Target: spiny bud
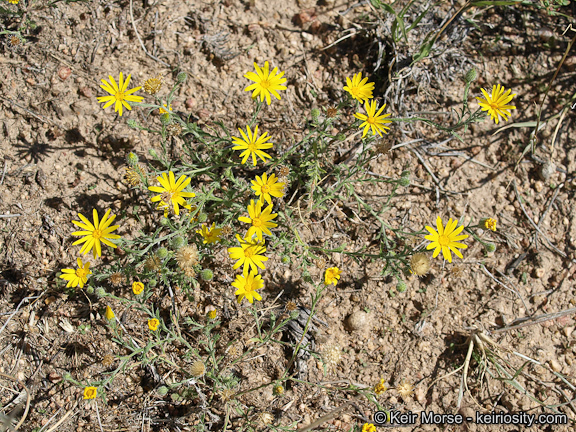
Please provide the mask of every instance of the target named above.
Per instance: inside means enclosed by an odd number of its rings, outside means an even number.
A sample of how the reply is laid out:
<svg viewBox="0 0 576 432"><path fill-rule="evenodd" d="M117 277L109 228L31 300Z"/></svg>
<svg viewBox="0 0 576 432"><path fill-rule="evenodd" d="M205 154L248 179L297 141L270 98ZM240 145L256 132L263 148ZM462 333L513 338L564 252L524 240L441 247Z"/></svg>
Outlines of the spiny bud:
<svg viewBox="0 0 576 432"><path fill-rule="evenodd" d="M311 283L312 281L311 275L309 271L306 270L302 272L302 279L307 282Z"/></svg>
<svg viewBox="0 0 576 432"><path fill-rule="evenodd" d="M396 288L397 292L402 293L406 291L407 290L407 286L405 282L403 281L399 281L396 286Z"/></svg>
<svg viewBox="0 0 576 432"><path fill-rule="evenodd" d="M207 214L203 212L200 212L197 216L198 222L201 223L205 223L208 218Z"/></svg>
<svg viewBox="0 0 576 432"><path fill-rule="evenodd" d="M85 290L88 295L90 295L94 294L95 291L93 287L91 286L86 287L86 290Z"/></svg>
<svg viewBox="0 0 576 432"><path fill-rule="evenodd" d="M157 394L160 396L165 396L168 392L169 391L167 387L166 386L162 386L157 389Z"/></svg>
<svg viewBox="0 0 576 432"><path fill-rule="evenodd" d="M276 384L273 388L273 395L276 396L282 396L285 392L285 391L284 387L280 384Z"/></svg>
<svg viewBox="0 0 576 432"><path fill-rule="evenodd" d="M477 77L477 71L474 69L476 68L473 68L467 72L464 78L465 82L467 83L471 83L475 81Z"/></svg>
<svg viewBox="0 0 576 432"><path fill-rule="evenodd" d="M171 123L170 122L171 117L169 113L163 113L160 118L161 122L163 125L167 125Z"/></svg>
<svg viewBox="0 0 576 432"><path fill-rule="evenodd" d="M157 284L157 280L155 279L150 279L148 283L149 286L151 287L155 287Z"/></svg>
<svg viewBox="0 0 576 432"><path fill-rule="evenodd" d="M338 134L336 138L337 138L337 140L342 142L346 140L346 135L344 134Z"/></svg>
<svg viewBox="0 0 576 432"><path fill-rule="evenodd" d="M486 251L490 253L494 252L496 249L496 245L493 243L486 243L485 246Z"/></svg>
<svg viewBox="0 0 576 432"><path fill-rule="evenodd" d="M205 269L200 272L200 277L205 281L209 281L213 279L213 271L209 269Z"/></svg>
<svg viewBox="0 0 576 432"><path fill-rule="evenodd" d="M168 226L169 224L169 219L164 217L163 216L160 220L160 225L164 226Z"/></svg>
<svg viewBox="0 0 576 432"><path fill-rule="evenodd" d="M137 155L135 153L131 152L127 155L126 161L127 160L128 165L132 166L133 167L137 166L139 159Z"/></svg>
<svg viewBox="0 0 576 432"><path fill-rule="evenodd" d="M171 245L174 249L178 249L186 244L186 242L184 238L180 236L176 236L178 237L174 237L171 241Z"/></svg>
<svg viewBox="0 0 576 432"><path fill-rule="evenodd" d="M311 111L311 116L313 121L316 123L318 122L320 114L320 110L317 108L313 108Z"/></svg>
<svg viewBox="0 0 576 432"><path fill-rule="evenodd" d="M177 82L179 83L183 83L187 78L187 74L184 72L182 72L177 75Z"/></svg>
<svg viewBox="0 0 576 432"><path fill-rule="evenodd" d="M281 258L281 263L285 264L289 264L290 262L291 261L289 256L285 255L284 254Z"/></svg>
<svg viewBox="0 0 576 432"><path fill-rule="evenodd" d="M149 151L148 152L150 156L154 158L158 158L158 155L155 149L149 149Z"/></svg>
<svg viewBox="0 0 576 432"><path fill-rule="evenodd" d="M168 250L164 247L162 247L157 250L156 255L161 259L165 259L168 255Z"/></svg>
<svg viewBox="0 0 576 432"><path fill-rule="evenodd" d="M403 187L407 187L409 186L411 182L409 177L401 177L399 181L399 184Z"/></svg>
<svg viewBox="0 0 576 432"><path fill-rule="evenodd" d="M106 296L106 292L103 287L98 287L95 289L95 293L98 298L101 298Z"/></svg>
<svg viewBox="0 0 576 432"><path fill-rule="evenodd" d="M127 121L127 125L131 128L137 130L141 129L140 128L138 124L135 119L128 119Z"/></svg>

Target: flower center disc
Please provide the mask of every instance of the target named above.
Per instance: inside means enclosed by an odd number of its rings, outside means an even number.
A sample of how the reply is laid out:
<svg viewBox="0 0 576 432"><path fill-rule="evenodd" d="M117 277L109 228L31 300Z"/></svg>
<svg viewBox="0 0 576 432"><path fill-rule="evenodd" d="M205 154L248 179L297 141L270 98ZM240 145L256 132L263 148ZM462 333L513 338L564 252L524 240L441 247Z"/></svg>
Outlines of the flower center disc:
<svg viewBox="0 0 576 432"><path fill-rule="evenodd" d="M117 101L124 101L125 97L124 93L123 92L120 92L116 93L115 97Z"/></svg>
<svg viewBox="0 0 576 432"><path fill-rule="evenodd" d="M80 268L78 268L75 273L77 277L82 278L86 277L87 273L84 269Z"/></svg>
<svg viewBox="0 0 576 432"><path fill-rule="evenodd" d="M258 227L262 226L262 221L258 218L256 218L252 220L252 225L256 227Z"/></svg>
<svg viewBox="0 0 576 432"><path fill-rule="evenodd" d="M438 241L438 243L442 246L448 246L450 242L450 239L445 235L441 235L443 236L439 236Z"/></svg>
<svg viewBox="0 0 576 432"><path fill-rule="evenodd" d="M270 82L268 80L264 80L263 82L262 80L260 84L262 88L267 89L270 87Z"/></svg>
<svg viewBox="0 0 576 432"><path fill-rule="evenodd" d="M267 185L263 185L261 188L262 193L269 193L270 189L271 188Z"/></svg>
<svg viewBox="0 0 576 432"><path fill-rule="evenodd" d="M98 239L102 237L103 235L102 230L98 229L97 229L93 231L92 236L93 238Z"/></svg>
<svg viewBox="0 0 576 432"><path fill-rule="evenodd" d="M372 125L375 124L375 119L372 117L368 117L366 121L368 123Z"/></svg>

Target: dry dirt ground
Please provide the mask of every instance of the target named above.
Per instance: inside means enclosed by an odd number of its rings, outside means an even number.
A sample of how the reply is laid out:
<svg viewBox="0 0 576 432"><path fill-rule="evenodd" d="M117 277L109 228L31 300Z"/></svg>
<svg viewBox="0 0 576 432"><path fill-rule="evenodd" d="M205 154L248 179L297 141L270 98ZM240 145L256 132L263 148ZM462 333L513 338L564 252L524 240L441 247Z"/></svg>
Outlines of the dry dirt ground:
<svg viewBox="0 0 576 432"><path fill-rule="evenodd" d="M99 1L47 4L43 1L3 7L26 10L25 16L1 16L3 29L14 30L23 25L26 42L14 47L7 38L0 49L0 197L0 396L4 407L29 388L31 403L20 431L95 431L118 431L155 430L201 430L193 401L173 401L144 385L144 371L136 367L119 376L107 392L108 401L82 401L82 389L61 379L67 373L84 383L101 378L119 353L101 316L103 304L81 292L75 295L56 287L56 273L72 265L78 252L70 235L77 214L110 207L123 214L124 236L136 233L135 205L146 208L122 181L125 156L131 150L145 160L158 141L148 134L128 128L126 118L159 122L136 109L120 118L97 103L100 79L130 73L135 84L161 73L172 86L179 71L189 74L173 105L206 128L221 120L230 129L245 125L254 107L244 88L250 83L242 75L266 60L286 73L288 90L262 116L281 151L302 136L311 107L327 107L343 98L345 77L361 71L376 82L375 95L384 99L394 118L424 113L449 124L462 99L463 75L474 65L479 73L470 95L499 82L517 94L511 123L535 121L537 109L574 32L561 35L570 20L527 6L470 8L450 24L439 38L430 57L412 66L410 61L428 33L441 28L463 4L435 3L406 38L391 44L392 16L376 11L368 2L226 0L210 2L134 1L132 21L129 1ZM576 59L571 52L543 104L543 128L538 135L535 152L521 156L533 126L502 129L487 120L462 133L463 143L422 123L394 125L386 138L396 148L376 160L371 171L397 179L405 166L410 170L412 183L395 198L385 218L392 224L417 231L441 217L463 217L466 223L488 216L498 219L498 231L481 234L498 246L488 255L480 243L471 240L462 260L444 264L437 258L428 277L407 277L407 292L395 292L395 280L381 275L382 262L359 264L339 253L327 258L344 271L339 285L330 289L318 306L318 317L331 324L319 327L317 345L340 345L343 358L326 374L318 360L309 359L307 380L317 385L295 384L278 397L268 388L238 398L251 413L272 412L275 426L303 427L352 399L356 405L319 425L318 430L359 430L375 409L362 397L338 390L343 386L372 387L383 378L391 389L406 381L415 385L414 395L402 397L392 389L378 399L385 409L465 414L495 411L540 413L557 411L576 421L575 312L537 323L533 318L575 308L575 257L576 243L574 110L563 110L574 91ZM370 244L376 225L343 202L328 216L320 213L302 229L305 241L338 239L354 251ZM182 295L177 298L183 314L202 316L195 303L231 309L235 318L221 323L223 339L250 338L250 315L236 301L224 275L232 266L222 250L222 266L209 290L197 291L194 303ZM435 382L465 363L471 326L484 330L501 348L486 346L515 368L525 392L498 378L494 364L484 376L477 354L469 361L468 388L457 408L463 370ZM295 257L291 266L282 266L277 256L268 270L262 308L293 301L307 307L312 288L301 280ZM288 361L289 353L274 346L240 368L241 390L273 380ZM411 426L401 430L521 430L521 426L480 426L471 422L461 426ZM367 310L367 325L352 331L346 325L346 317ZM389 190L367 187L359 191L376 201L385 199ZM415 4L406 12L405 20L411 24L427 5ZM356 144L349 139L328 156L338 159ZM231 416L230 430L242 430L247 419ZM570 426L538 425L532 431L568 430ZM523 317L529 325L499 332L489 332L516 324ZM343 113L336 129L348 123L351 113ZM224 403L218 399L213 412L224 412ZM222 423L215 422L205 428L221 431ZM312 278L321 278L321 269L312 269ZM575 11L570 5L561 10L570 16ZM152 57L145 53L137 35Z"/></svg>

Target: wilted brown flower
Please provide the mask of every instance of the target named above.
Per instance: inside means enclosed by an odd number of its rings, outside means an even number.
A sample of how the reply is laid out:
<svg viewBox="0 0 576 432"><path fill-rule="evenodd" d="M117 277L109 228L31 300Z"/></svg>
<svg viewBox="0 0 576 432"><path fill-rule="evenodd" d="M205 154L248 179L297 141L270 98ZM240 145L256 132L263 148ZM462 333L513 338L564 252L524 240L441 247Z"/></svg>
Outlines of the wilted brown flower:
<svg viewBox="0 0 576 432"><path fill-rule="evenodd" d="M160 75L155 76L157 77L150 78L146 80L143 86L143 90L147 93L151 95L155 95L161 88L163 84L163 77Z"/></svg>

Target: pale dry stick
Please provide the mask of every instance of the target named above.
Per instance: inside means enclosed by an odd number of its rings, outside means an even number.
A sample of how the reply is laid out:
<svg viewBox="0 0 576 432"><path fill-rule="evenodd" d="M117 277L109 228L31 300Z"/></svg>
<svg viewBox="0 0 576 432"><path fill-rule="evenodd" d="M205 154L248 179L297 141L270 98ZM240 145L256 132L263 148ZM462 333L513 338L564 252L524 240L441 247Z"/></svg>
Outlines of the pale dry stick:
<svg viewBox="0 0 576 432"><path fill-rule="evenodd" d="M5 159L4 162L4 166L2 176L0 180L0 185L2 185L4 181L5 175L7 171L7 159Z"/></svg>
<svg viewBox="0 0 576 432"><path fill-rule="evenodd" d="M147 55L156 61L164 65L165 66L169 67L171 66L167 63L161 60L150 53L149 53L144 44L142 40L136 27L134 18L133 13L133 0L130 0L129 7L131 22L135 33L142 48L146 54Z"/></svg>
<svg viewBox="0 0 576 432"><path fill-rule="evenodd" d="M324 47L319 50L322 51L331 48L331 47L336 45L344 40L353 36L356 35L357 31L355 28L351 28L349 34L340 38L334 42Z"/></svg>
<svg viewBox="0 0 576 432"><path fill-rule="evenodd" d="M75 404L70 410L68 410L62 418L53 426L48 430L45 432L52 432L56 430L61 424L65 422L70 415L74 415L78 413L77 412L73 414L73 412L76 408L78 404L77 400Z"/></svg>
<svg viewBox="0 0 576 432"><path fill-rule="evenodd" d="M546 209L540 219L538 223L538 227L541 227L540 226L545 219L557 196L560 190L564 185L564 183L563 183L557 187L553 196ZM537 245L538 237L538 233L535 233L535 234L534 238L536 242L536 247Z"/></svg>
<svg viewBox="0 0 576 432"><path fill-rule="evenodd" d="M99 413L98 404L96 400L94 401L96 408L96 410L97 418L100 429L101 432L104 432L102 426L100 417Z"/></svg>
<svg viewBox="0 0 576 432"><path fill-rule="evenodd" d="M312 430L316 428L325 422L332 419L343 411L352 406L352 402L349 402L337 408L328 414L318 419L309 425L299 429L295 432L306 432Z"/></svg>
<svg viewBox="0 0 576 432"><path fill-rule="evenodd" d="M20 214L8 214L4 215L0 215L0 218L9 218L23 216Z"/></svg>
<svg viewBox="0 0 576 432"><path fill-rule="evenodd" d="M27 417L30 405L31 399L31 395L30 391L26 385L22 382L16 378L13 377L2 373L0 373L0 376L14 381L21 385L27 393L26 406L23 414L22 417L18 423L14 428L13 431L17 431L24 422Z"/></svg>
<svg viewBox="0 0 576 432"><path fill-rule="evenodd" d="M499 280L489 271L486 268L483 264L480 264L480 266L485 273L496 282L502 286L516 295L522 302L526 310L529 311L530 309L528 305L526 303L521 295L514 289L510 288L505 284L501 281Z"/></svg>
<svg viewBox="0 0 576 432"><path fill-rule="evenodd" d="M562 111L560 117L553 134L552 136L551 153L550 159L553 160L555 156L555 144L557 135L559 131L561 125L565 116L568 111L568 107L565 107Z"/></svg>
<svg viewBox="0 0 576 432"><path fill-rule="evenodd" d="M563 257L566 258L566 254L553 245L546 235L541 231L537 224L535 224L528 214L522 202L522 200L517 188L516 180L513 180L513 185L517 199L525 216L526 216L529 221L538 232L546 241L550 247Z"/></svg>
<svg viewBox="0 0 576 432"><path fill-rule="evenodd" d="M499 333L517 329L532 325L551 320L556 319L568 315L576 313L576 308L572 308L559 312L539 315L535 317L527 317L518 319L512 322L511 325L502 328L491 330L491 333Z"/></svg>

